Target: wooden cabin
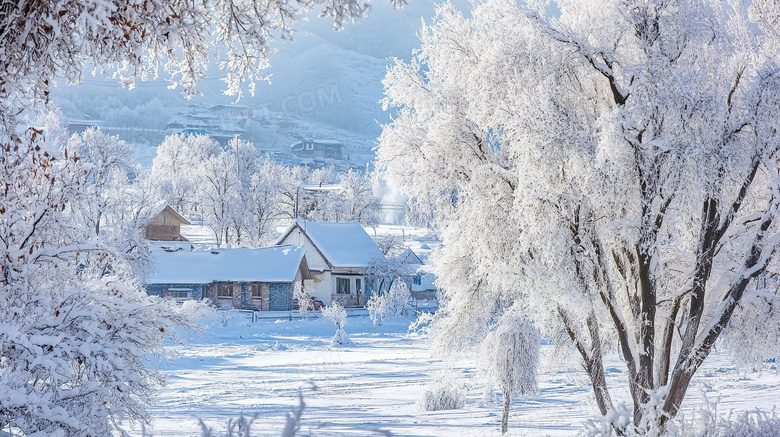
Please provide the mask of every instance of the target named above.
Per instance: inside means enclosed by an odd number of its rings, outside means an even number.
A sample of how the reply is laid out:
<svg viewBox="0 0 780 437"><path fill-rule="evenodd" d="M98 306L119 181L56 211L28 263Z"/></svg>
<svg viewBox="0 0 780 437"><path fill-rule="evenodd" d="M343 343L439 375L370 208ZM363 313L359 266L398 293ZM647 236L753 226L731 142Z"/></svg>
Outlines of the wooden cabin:
<svg viewBox="0 0 780 437"><path fill-rule="evenodd" d="M181 236L181 225L189 225L191 224L168 205L162 210L146 225L146 238L153 241L188 241L185 237Z"/></svg>

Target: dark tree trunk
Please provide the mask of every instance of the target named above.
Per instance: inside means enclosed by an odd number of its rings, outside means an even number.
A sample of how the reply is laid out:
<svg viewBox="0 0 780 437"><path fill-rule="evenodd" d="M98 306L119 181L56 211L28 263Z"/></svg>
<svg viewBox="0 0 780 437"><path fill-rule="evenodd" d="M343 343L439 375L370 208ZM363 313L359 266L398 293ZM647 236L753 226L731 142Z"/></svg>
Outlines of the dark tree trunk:
<svg viewBox="0 0 780 437"><path fill-rule="evenodd" d="M503 404L502 415L501 430L501 434L503 435L507 434L508 430L508 421L510 404L511 400L509 391L505 389L503 392Z"/></svg>

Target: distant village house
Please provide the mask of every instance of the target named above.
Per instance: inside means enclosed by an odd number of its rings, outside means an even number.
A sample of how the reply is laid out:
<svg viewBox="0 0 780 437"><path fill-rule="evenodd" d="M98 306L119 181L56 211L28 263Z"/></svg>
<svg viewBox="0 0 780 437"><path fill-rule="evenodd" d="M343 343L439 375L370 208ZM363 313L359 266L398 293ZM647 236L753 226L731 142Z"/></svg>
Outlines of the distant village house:
<svg viewBox="0 0 780 437"><path fill-rule="evenodd" d="M342 143L338 141L313 139L306 139L301 142L293 144L291 147L291 152L296 156L300 158L327 158L337 160L343 160L345 155L343 151L344 147Z"/></svg>

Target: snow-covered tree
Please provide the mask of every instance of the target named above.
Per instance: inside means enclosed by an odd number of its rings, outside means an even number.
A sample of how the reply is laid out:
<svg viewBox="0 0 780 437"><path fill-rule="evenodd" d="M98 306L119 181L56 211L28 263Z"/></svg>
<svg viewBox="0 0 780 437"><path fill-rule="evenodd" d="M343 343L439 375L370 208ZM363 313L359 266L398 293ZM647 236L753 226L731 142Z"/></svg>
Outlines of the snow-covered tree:
<svg viewBox="0 0 780 437"><path fill-rule="evenodd" d="M308 167L298 166L288 167L279 174L280 189L279 192L279 203L283 216L290 219L301 217L306 219L308 213L312 208L312 201L311 197L307 195L302 186L307 178L309 171Z"/></svg>
<svg viewBox="0 0 780 437"><path fill-rule="evenodd" d="M537 372L540 343L539 331L530 322L515 311L510 310L502 316L495 329L488 334L480 345L479 362L480 372L487 381L502 392L503 400L501 431L502 435L507 433L510 402L513 395L527 396L535 393L537 389Z"/></svg>
<svg viewBox="0 0 780 437"><path fill-rule="evenodd" d="M384 319L388 317L402 317L409 318L416 314L415 308L410 302L412 298L409 287L404 281L396 280L387 292L380 291L373 293L366 304L370 319L371 319L376 330L377 325L381 326L384 334Z"/></svg>
<svg viewBox="0 0 780 437"><path fill-rule="evenodd" d="M346 333L343 329L347 322L347 316L346 311L340 303L334 301L328 306L322 308L322 315L333 322L336 326L337 330L331 342L331 346L349 346L353 344Z"/></svg>
<svg viewBox="0 0 780 437"><path fill-rule="evenodd" d="M293 299L297 301L299 309L299 313L304 320L307 319L309 312L314 309L313 300L312 302L313 297L304 286L303 281L296 281L293 291Z"/></svg>
<svg viewBox="0 0 780 437"><path fill-rule="evenodd" d="M86 173L86 182L79 202L72 202L70 206L75 220L92 228L94 234L101 237L104 242L120 250L138 275L143 275L148 269L151 257L142 229L158 205L153 199L152 188L142 169L131 164L132 158L130 148L115 136L108 135L94 128L67 137L67 129L62 115L57 111L45 111L37 115L32 125L42 130L48 149L66 148L79 158L79 163Z"/></svg>
<svg viewBox="0 0 780 437"><path fill-rule="evenodd" d="M238 246L246 246L251 245L249 235L250 228L256 228L251 213L253 207L249 204L254 200L251 188L252 178L257 172L259 157L257 150L254 144L235 138L229 141L228 146L222 153L232 155L235 160L235 178L237 183L231 200L232 204L227 216L227 226L233 231L228 242Z"/></svg>
<svg viewBox="0 0 780 437"><path fill-rule="evenodd" d="M218 246L229 242L229 233L231 226L231 220L236 214L235 209L241 208L239 195L241 190L241 184L238 178L236 156L231 153L223 152L213 155L203 162L197 169L197 177L196 200L202 214L203 224L208 226L213 230Z"/></svg>
<svg viewBox="0 0 780 437"><path fill-rule="evenodd" d="M324 184L332 184L337 179L336 175L336 171L333 165L330 166L319 168L314 169L309 172L307 176L307 182L311 184L321 186Z"/></svg>
<svg viewBox="0 0 780 437"><path fill-rule="evenodd" d="M332 212L335 216L335 221L343 222L350 221L359 221L363 226L370 227L376 227L378 223L378 217L381 206L378 198L374 194L374 180L370 174L357 172L351 169L346 173L341 174L339 180L340 190L333 193L336 197L335 201L330 203L330 208L334 208Z"/></svg>
<svg viewBox="0 0 780 437"><path fill-rule="evenodd" d="M94 230L95 234L100 235L105 213L114 209L112 191L121 188L118 186L127 184L127 175L132 169L132 152L125 142L114 136L106 134L97 128L90 128L83 132L72 135L68 142L68 149L82 159L88 172L87 179L89 188L94 192L91 201L81 206L84 219Z"/></svg>
<svg viewBox="0 0 780 437"><path fill-rule="evenodd" d="M47 145L41 130L29 128L26 132L0 147L0 338L0 431L14 435L66 435L70 436L111 435L120 428L116 419L126 417L135 422L148 420L144 409L161 381L160 373L146 367L147 360L161 353L167 337L173 336L177 325L190 325L188 320L179 316L175 304L150 298L140 287L123 253L105 242L92 225L83 221L78 208L93 197L89 177L91 166L66 148L58 149Z"/></svg>
<svg viewBox="0 0 780 437"><path fill-rule="evenodd" d="M167 136L157 148L157 152L152 164L151 176L159 192L159 197L181 213L188 214L192 212L196 188L198 187L197 170L201 164L219 151L219 144L207 136L178 134Z"/></svg>
<svg viewBox="0 0 780 437"><path fill-rule="evenodd" d="M86 3L79 0L50 2L22 1L4 3L0 26L3 31L3 43L0 47L0 113L14 116L34 99L45 100L54 81L60 77L76 84L81 81L85 63L107 74L117 74L124 84L132 85L137 77L144 79L157 77L161 65L172 86L181 88L186 95L197 95L196 82L205 77L210 55L216 57L226 75L227 92L232 95L240 94L242 81L251 83L264 77L259 73L267 64L267 57L275 38L292 39L295 21L313 8L321 8L320 16L334 19L334 27L340 30L347 21L363 18L371 7L365 0L308 0L304 1L274 0L263 3L234 0L221 1L153 0L129 3L106 0ZM394 0L394 5L401 6L403 0Z"/></svg>
<svg viewBox="0 0 780 437"><path fill-rule="evenodd" d="M275 227L278 221L282 220L284 214L281 202L281 176L285 171L285 166L275 161L268 156L262 156L257 163L257 171L252 175L246 190L247 196L245 217L248 222L247 228L248 236L254 246L261 247L273 243L272 239L275 233Z"/></svg>
<svg viewBox="0 0 780 437"><path fill-rule="evenodd" d="M368 267L367 278L372 284L372 293L383 293L389 291L398 282L402 282L416 273L415 269L399 251L403 247L398 240L392 237L381 239L377 239L377 244L382 252L388 251L382 259L373 259ZM395 252L392 256L390 252Z"/></svg>
<svg viewBox="0 0 780 437"><path fill-rule="evenodd" d="M604 377L603 356L614 343L625 362L633 412L632 423L639 432L652 432L676 415L694 375L724 332L741 329L731 317L760 294L778 305L777 296L760 292L753 280L768 269L774 271L780 201L778 162L780 110L780 47L777 2L665 1L558 1L560 14L547 15L547 2L533 1L520 5L502 0L489 0L466 18L449 6L441 7L433 23L421 31L422 46L409 63L397 61L386 76L386 107L396 109L394 120L383 128L377 157L388 178L413 198L426 198L427 193L451 193L442 206L445 220L439 228L444 247L436 258L439 286L446 291L433 333L433 345L441 351L462 351L474 343L495 317L514 304L525 306L535 323L554 339L561 332L580 355L602 415L615 408ZM661 415L646 414L659 398Z"/></svg>

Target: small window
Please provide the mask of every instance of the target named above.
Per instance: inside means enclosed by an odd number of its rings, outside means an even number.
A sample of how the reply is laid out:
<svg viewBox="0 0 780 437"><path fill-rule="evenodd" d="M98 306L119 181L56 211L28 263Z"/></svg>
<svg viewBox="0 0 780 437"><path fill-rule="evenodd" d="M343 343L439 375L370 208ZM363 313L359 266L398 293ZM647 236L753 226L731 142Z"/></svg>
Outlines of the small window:
<svg viewBox="0 0 780 437"><path fill-rule="evenodd" d="M362 292L362 280L358 278L355 281L356 294L360 295Z"/></svg>
<svg viewBox="0 0 780 437"><path fill-rule="evenodd" d="M413 278L413 283L416 285L421 285L421 283L422 273L417 273Z"/></svg>
<svg viewBox="0 0 780 437"><path fill-rule="evenodd" d="M269 288L268 284L262 283L257 283L255 284L249 284L251 295L254 298L269 298Z"/></svg>
<svg viewBox="0 0 780 437"><path fill-rule="evenodd" d="M314 143L310 142L304 142L305 150L314 150Z"/></svg>
<svg viewBox="0 0 780 437"><path fill-rule="evenodd" d="M217 296L220 297L233 297L233 285L231 284L220 284L216 287L218 287L217 292Z"/></svg>
<svg viewBox="0 0 780 437"><path fill-rule="evenodd" d="M349 278L337 278L337 293L340 294L351 294L350 291L350 282Z"/></svg>
<svg viewBox="0 0 780 437"><path fill-rule="evenodd" d="M164 297L172 298L177 299L184 299L188 298L193 289L167 289L164 293Z"/></svg>

